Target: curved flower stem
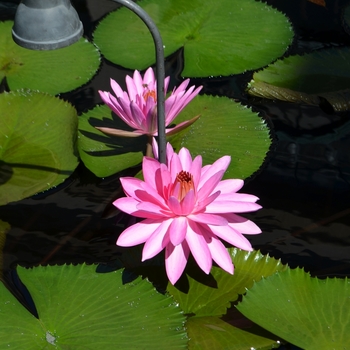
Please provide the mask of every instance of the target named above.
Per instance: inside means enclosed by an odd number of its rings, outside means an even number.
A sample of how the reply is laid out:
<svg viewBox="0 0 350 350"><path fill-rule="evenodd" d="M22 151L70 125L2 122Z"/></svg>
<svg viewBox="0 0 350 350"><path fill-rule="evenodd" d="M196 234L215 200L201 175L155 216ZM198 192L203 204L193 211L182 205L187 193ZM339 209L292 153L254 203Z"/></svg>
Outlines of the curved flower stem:
<svg viewBox="0 0 350 350"><path fill-rule="evenodd" d="M123 5L131 10L142 19L150 31L154 41L156 52L156 66L157 88L157 106L158 128L158 146L159 162L164 163L166 162L166 144L165 127L164 86L165 71L164 62L164 49L162 39L158 29L148 14L138 5L132 1L126 0L112 0Z"/></svg>

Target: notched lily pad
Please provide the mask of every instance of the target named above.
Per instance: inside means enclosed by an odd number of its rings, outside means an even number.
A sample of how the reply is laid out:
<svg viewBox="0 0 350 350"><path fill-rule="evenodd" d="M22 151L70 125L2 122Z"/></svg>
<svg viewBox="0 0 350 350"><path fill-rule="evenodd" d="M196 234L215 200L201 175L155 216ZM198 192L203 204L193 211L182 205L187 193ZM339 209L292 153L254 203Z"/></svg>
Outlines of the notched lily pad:
<svg viewBox="0 0 350 350"><path fill-rule="evenodd" d="M248 290L241 303L237 305L238 310L252 321L293 344L305 349L315 350L322 349L344 349L350 342L350 304L349 300L350 290L350 283L348 279L330 278L322 280L312 277L300 269L288 269L260 281Z"/></svg>
<svg viewBox="0 0 350 350"><path fill-rule="evenodd" d="M290 23L284 15L266 4L250 0L196 0L192 1L182 0L165 0L159 1L146 0L137 2L150 16L158 27L162 37L165 49L166 57L182 47L184 51L184 65L183 76L197 77L214 76L236 74L261 67L282 55L292 41L293 33ZM155 63L155 51L152 38L145 24L134 14L126 8L121 8L101 21L94 34L94 41L108 60L125 67L142 70Z"/></svg>
<svg viewBox="0 0 350 350"><path fill-rule="evenodd" d="M267 335L255 334L251 329L245 330L235 327L217 317L212 317L193 317L189 318L186 324L187 329L190 340L189 345L189 350L200 350L223 349L239 350L256 349L264 350L278 348L281 344L274 339L275 338L272 334Z"/></svg>
<svg viewBox="0 0 350 350"><path fill-rule="evenodd" d="M247 289L253 286L254 282L259 280L263 277L269 276L278 271L283 271L288 268L281 261L262 254L258 251L247 252L236 248L230 248L229 252L235 267L234 275L231 275L217 267L213 267L210 275L200 274L196 270L196 274L192 274L190 270L185 270L188 272L187 277L181 277L180 282L175 286L168 284L168 291L180 305L186 314L198 316L221 316L225 314L231 303L237 300L239 295L245 293ZM195 280L192 276L196 276Z"/></svg>
<svg viewBox="0 0 350 350"><path fill-rule="evenodd" d="M320 50L301 56L297 55L288 57L278 61L259 72L254 73L252 81L249 84L247 90L249 94L260 97L283 100L295 103L303 103L313 105L319 105L326 100L332 106L335 111L344 111L350 109L350 59L350 48L345 47L343 48L335 48Z"/></svg>
<svg viewBox="0 0 350 350"><path fill-rule="evenodd" d="M95 273L96 265L74 265L38 267L30 269L18 268L19 276L30 292L36 305L40 319L35 318L12 296L4 286L0 283L0 348L33 349L46 349L52 346L57 349L118 349L185 349L187 345L187 336L183 325L185 320L180 309L171 298L158 293L149 282L140 278L128 284L123 285L121 281L122 271L101 274Z"/></svg>
<svg viewBox="0 0 350 350"><path fill-rule="evenodd" d="M0 205L19 200L57 185L64 181L74 170L78 164L78 160L75 149L77 122L77 114L75 108L68 103L52 96L41 93L25 91L0 94Z"/></svg>
<svg viewBox="0 0 350 350"><path fill-rule="evenodd" d="M0 82L5 76L10 90L15 90L25 88L49 93L53 95L75 89L89 81L95 74L100 64L100 56L99 52L94 45L83 39L72 45L58 50L42 51L36 51L23 48L17 45L13 40L11 34L13 23L11 20L4 22L0 22L0 45L1 49L0 60Z"/></svg>

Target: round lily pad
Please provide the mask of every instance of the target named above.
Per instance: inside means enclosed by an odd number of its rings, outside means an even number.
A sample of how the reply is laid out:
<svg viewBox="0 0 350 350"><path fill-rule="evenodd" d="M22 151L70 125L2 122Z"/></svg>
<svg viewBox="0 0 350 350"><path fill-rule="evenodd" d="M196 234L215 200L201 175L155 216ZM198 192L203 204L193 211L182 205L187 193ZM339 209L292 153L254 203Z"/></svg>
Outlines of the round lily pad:
<svg viewBox="0 0 350 350"><path fill-rule="evenodd" d="M252 0L195 0L191 1L183 0L144 0L137 3L151 16L158 27L162 37L166 57L182 47L184 51L184 65L183 76L202 77L236 74L266 65L283 54L292 41L293 33L289 20L281 13L266 4ZM155 63L155 51L152 38L145 24L134 14L125 7L107 16L99 25L94 34L94 41L107 59L124 67L142 70Z"/></svg>
<svg viewBox="0 0 350 350"><path fill-rule="evenodd" d="M77 122L77 114L75 108L68 103L55 97L41 93L26 91L19 91L0 94L0 205L19 200L59 184L71 174L78 164L78 160L75 149Z"/></svg>
<svg viewBox="0 0 350 350"><path fill-rule="evenodd" d="M344 111L350 109L349 99L350 91L350 64L348 58L350 54L350 50L347 46L340 48L335 48L319 50L302 56L296 55L279 60L261 71L254 73L253 78L248 85L248 93L255 96L273 99L278 99L295 103L302 103L314 105L319 105L323 99L328 101L335 111Z"/></svg>
<svg viewBox="0 0 350 350"><path fill-rule="evenodd" d="M95 273L96 265L74 265L38 267L31 269L18 268L18 272L22 281L27 287L32 296L39 314L39 320L31 315L11 294L4 286L0 283L0 348L33 349L92 349L96 350L129 349L185 349L188 341L184 326L185 319L180 309L171 298L158 293L149 282L140 278L128 284L122 284L122 271L101 274Z"/></svg>
<svg viewBox="0 0 350 350"><path fill-rule="evenodd" d="M12 21L0 22L0 45L1 49L0 58L0 82L5 76L10 90L15 90L23 88L38 90L52 94L56 94L73 90L86 83L94 76L100 64L100 54L96 47L83 38L76 43L70 46L56 50L44 51L36 51L23 48L17 45L13 40L11 34L13 23Z"/></svg>
<svg viewBox="0 0 350 350"><path fill-rule="evenodd" d="M289 269L259 281L249 290L241 303L237 306L238 310L251 320L261 326L295 345L305 349L313 350L326 349L345 349L350 342L350 305L349 301L350 289L349 279L329 278L323 280L311 277L301 269Z"/></svg>

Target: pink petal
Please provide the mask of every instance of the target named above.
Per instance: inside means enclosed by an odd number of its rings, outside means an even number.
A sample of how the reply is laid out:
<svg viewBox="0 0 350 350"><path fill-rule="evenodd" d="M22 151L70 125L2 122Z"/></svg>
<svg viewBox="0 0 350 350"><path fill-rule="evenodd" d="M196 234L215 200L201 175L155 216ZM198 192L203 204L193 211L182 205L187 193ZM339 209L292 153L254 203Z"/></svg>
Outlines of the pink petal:
<svg viewBox="0 0 350 350"><path fill-rule="evenodd" d="M181 148L178 154L182 166L182 170L189 172L191 170L192 162L192 158L190 153L188 149L183 147L184 148Z"/></svg>
<svg viewBox="0 0 350 350"><path fill-rule="evenodd" d="M189 219L198 223L210 224L213 225L220 226L224 226L228 224L228 223L227 219L223 216L215 214L199 213L195 214L187 215L188 219Z"/></svg>
<svg viewBox="0 0 350 350"><path fill-rule="evenodd" d="M255 211L261 208L261 206L255 203L250 202L246 202L226 201L220 201L217 199L211 203L206 206L206 212L209 213L227 213L232 212L239 213L250 212Z"/></svg>
<svg viewBox="0 0 350 350"><path fill-rule="evenodd" d="M231 227L229 225L225 226L220 226L208 225L213 234L219 237L229 243L239 248L244 250L251 251L253 250L251 245L249 241L239 232L235 230Z"/></svg>
<svg viewBox="0 0 350 350"><path fill-rule="evenodd" d="M130 109L132 114L132 118L135 124L136 126L137 124L137 129L141 129L144 130L145 134L149 134L148 133L149 130L145 128L146 122L145 124L146 117L143 112L140 108L135 102L131 101L130 105Z"/></svg>
<svg viewBox="0 0 350 350"><path fill-rule="evenodd" d="M116 207L120 210L124 212L129 214L133 214L138 211L137 206L139 203L140 202L134 199L135 198L127 197L123 197L114 201L113 204Z"/></svg>
<svg viewBox="0 0 350 350"><path fill-rule="evenodd" d="M180 216L174 218L169 228L169 234L170 242L175 246L176 246L182 243L186 236L187 230L187 226L188 226L186 217Z"/></svg>
<svg viewBox="0 0 350 350"><path fill-rule="evenodd" d="M174 182L178 174L179 173L183 170L181 162L177 153L174 152L171 157L169 169L171 174L171 178L172 182Z"/></svg>
<svg viewBox="0 0 350 350"><path fill-rule="evenodd" d="M121 177L120 180L121 184L126 195L130 196L131 197L135 197L135 191L140 189L142 186L143 181L139 179L132 177Z"/></svg>
<svg viewBox="0 0 350 350"><path fill-rule="evenodd" d="M145 182L147 183L152 187L156 189L157 187L155 179L155 175L159 168L160 168L160 164L159 161L153 158L148 157L144 157L143 159L142 166L142 171Z"/></svg>
<svg viewBox="0 0 350 350"><path fill-rule="evenodd" d="M140 216L142 214L144 218L162 218L173 217L173 213L169 210L167 210L163 208L156 203L147 202L145 201L146 202L141 202L137 205L138 213Z"/></svg>
<svg viewBox="0 0 350 350"><path fill-rule="evenodd" d="M160 213L155 211L156 210L150 211L144 211L139 209L140 202L134 199L135 198L126 197L122 197L124 198L120 198L113 202L113 206L114 205L119 209L124 212L132 215L136 217L152 219L164 219L165 215L164 213Z"/></svg>
<svg viewBox="0 0 350 350"><path fill-rule="evenodd" d="M119 129L115 129L102 127L94 127L98 130L108 135L118 136L123 137L139 137L143 135L144 133L137 130L131 131L127 131Z"/></svg>
<svg viewBox="0 0 350 350"><path fill-rule="evenodd" d="M168 88L170 80L170 77L169 76L165 78L164 83L164 95L166 95Z"/></svg>
<svg viewBox="0 0 350 350"><path fill-rule="evenodd" d="M157 142L154 136L152 139L152 151L155 159L158 160L159 158L159 156L158 151L159 151Z"/></svg>
<svg viewBox="0 0 350 350"><path fill-rule="evenodd" d="M210 178L215 174L221 171L225 172L229 164L230 164L231 158L230 156L223 156L216 161L210 166L209 167L205 167L206 170L203 174L203 171L204 167L202 170L202 174L200 182L198 188L200 189L208 180Z"/></svg>
<svg viewBox="0 0 350 350"><path fill-rule="evenodd" d="M143 82L141 83L146 84L154 83L155 81L155 77L153 69L150 66L146 71L144 75Z"/></svg>
<svg viewBox="0 0 350 350"><path fill-rule="evenodd" d="M168 112L167 115L167 121L171 122L184 108L194 97L198 94L202 87L197 88L195 91L193 91L194 87L193 85L184 95L182 92L175 93L179 96L176 96L176 101Z"/></svg>
<svg viewBox="0 0 350 350"><path fill-rule="evenodd" d="M215 201L218 196L220 195L220 191L217 192L212 194L208 197L207 197L200 201L197 200L197 203L193 211L193 213L201 212L204 210L208 211L206 209L206 208L211 202Z"/></svg>
<svg viewBox="0 0 350 350"><path fill-rule="evenodd" d="M190 172L193 176L194 186L195 189L197 189L200 179L202 166L202 156L199 155L195 157L195 158L192 162L191 169L190 167Z"/></svg>
<svg viewBox="0 0 350 350"><path fill-rule="evenodd" d="M120 86L115 80L111 79L110 80L110 84L113 91L116 97L123 97L124 92L123 90Z"/></svg>
<svg viewBox="0 0 350 350"><path fill-rule="evenodd" d="M190 79L187 79L183 81L178 87L174 87L173 92L172 90L172 94L179 93L177 92L185 91L190 81Z"/></svg>
<svg viewBox="0 0 350 350"><path fill-rule="evenodd" d="M182 215L182 208L178 199L173 196L170 196L168 200L168 205L170 210L176 215Z"/></svg>
<svg viewBox="0 0 350 350"><path fill-rule="evenodd" d="M198 191L197 195L198 199L198 201L202 201L210 195L215 190L217 193L216 188L217 184L219 183L224 173L223 169L214 174L209 178L207 180Z"/></svg>
<svg viewBox="0 0 350 350"><path fill-rule="evenodd" d="M240 193L227 193L225 194L220 194L219 198L218 199L219 201L223 201L228 200L226 201L245 202L250 202L255 203L259 198L255 196L250 194Z"/></svg>
<svg viewBox="0 0 350 350"><path fill-rule="evenodd" d="M244 234L259 234L261 233L261 229L253 222L241 216L237 215L233 213L229 213L227 214L223 214L223 215L228 221L230 226L234 229Z"/></svg>
<svg viewBox="0 0 350 350"><path fill-rule="evenodd" d="M200 226L194 222L189 220L188 223L189 223L186 237L186 241L188 244L192 254L197 263L202 270L208 275L210 271L212 266L212 261L211 254L206 241L201 233Z"/></svg>
<svg viewBox="0 0 350 350"><path fill-rule="evenodd" d="M244 185L244 181L240 179L226 179L221 181L220 182L215 189L216 191L220 190L222 194L228 193L231 193L239 191L243 186Z"/></svg>
<svg viewBox="0 0 350 350"><path fill-rule="evenodd" d="M137 77L141 74L137 71L134 71L134 75L132 79L130 76L126 76L126 78L125 79L129 97L130 101L136 101L136 96L142 93L141 91L140 93L138 86L136 85L136 81L140 82L139 81L139 79ZM142 86L142 78L141 80L141 84L138 85Z"/></svg>
<svg viewBox="0 0 350 350"><path fill-rule="evenodd" d="M180 201L181 209L181 215L189 215L193 210L196 203L196 198L194 190L190 190L185 196L181 202Z"/></svg>
<svg viewBox="0 0 350 350"><path fill-rule="evenodd" d="M227 250L220 240L213 236L211 236L211 240L208 244L208 245L212 258L222 269L231 274L233 274L234 270L234 268L231 257Z"/></svg>
<svg viewBox="0 0 350 350"><path fill-rule="evenodd" d="M174 152L173 148L169 142L167 143L166 152L167 159L168 169L170 165L170 160L172 159Z"/></svg>
<svg viewBox="0 0 350 350"><path fill-rule="evenodd" d="M134 246L145 242L157 229L163 221L157 220L159 221L148 219L142 221L131 226L124 230L117 240L116 244L120 246L126 246L124 247Z"/></svg>
<svg viewBox="0 0 350 350"><path fill-rule="evenodd" d="M172 219L168 219L163 221L147 240L144 246L142 254L142 261L144 261L153 257L163 250L169 242L169 236L167 233L169 227L172 222Z"/></svg>
<svg viewBox="0 0 350 350"><path fill-rule="evenodd" d="M185 240L181 245L173 246L170 242L166 247L165 256L165 260L166 270L169 280L173 284L175 284L181 276L186 266L190 250Z"/></svg>
<svg viewBox="0 0 350 350"><path fill-rule="evenodd" d="M197 120L198 120L200 116L199 115L191 119L180 123L175 126L176 127L171 128L167 128L166 131L166 135L169 136L173 135L185 129L191 125Z"/></svg>

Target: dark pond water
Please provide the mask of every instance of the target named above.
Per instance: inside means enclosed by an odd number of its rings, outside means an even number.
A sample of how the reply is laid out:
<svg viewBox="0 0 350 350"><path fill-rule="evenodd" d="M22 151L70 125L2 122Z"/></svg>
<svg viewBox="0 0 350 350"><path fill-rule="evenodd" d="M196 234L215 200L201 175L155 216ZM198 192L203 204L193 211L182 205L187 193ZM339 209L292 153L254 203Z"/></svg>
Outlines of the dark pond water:
<svg viewBox="0 0 350 350"><path fill-rule="evenodd" d="M272 127L275 140L265 164L261 170L246 182L244 191L259 196L263 209L249 216L262 228L263 234L249 237L254 247L293 266L302 266L316 276L345 276L350 274L350 121L348 112L334 113L315 107L248 98L244 93L244 86L251 76L251 72L238 76L218 79L192 80L196 84L203 84L205 94L224 95L238 99L260 113ZM120 194L118 179L120 175L104 179L98 179L81 165L70 179L55 189L0 208L0 218L10 223L12 228L7 237L4 255L5 268L11 268L19 264L27 266L45 264L78 262L103 263L114 261L122 249L115 246L115 241L122 228L116 224L118 220L110 203ZM272 0L267 2L288 15L296 31L296 39L288 53L300 53L323 47L350 45L350 39L341 26L341 10L346 1L328 1L326 8L303 0ZM99 74L87 85L61 97L72 102L80 113L101 102L96 90L109 90L109 77L124 82L124 76L131 73L103 60ZM118 6L114 3L106 0L72 0L85 26L86 36L90 38L93 29L100 18ZM181 67L181 54L175 54L166 61L167 76L171 74L173 85L179 81L177 77ZM0 21L13 16L17 1L0 1Z"/></svg>

